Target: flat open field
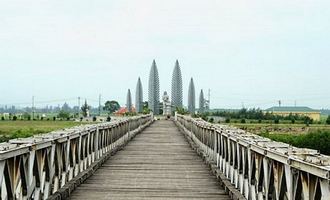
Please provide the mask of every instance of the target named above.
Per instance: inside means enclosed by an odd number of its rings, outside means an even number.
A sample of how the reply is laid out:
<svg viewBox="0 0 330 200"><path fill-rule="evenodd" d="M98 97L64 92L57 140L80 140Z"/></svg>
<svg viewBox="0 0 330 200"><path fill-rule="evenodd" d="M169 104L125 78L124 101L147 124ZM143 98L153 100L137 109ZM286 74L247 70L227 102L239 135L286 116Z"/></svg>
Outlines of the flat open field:
<svg viewBox="0 0 330 200"><path fill-rule="evenodd" d="M243 129L256 134L268 133L273 134L304 134L315 131L320 130L330 130L330 125L320 124L309 124L311 125L307 126L304 124L280 124L260 123L230 123L229 125Z"/></svg>
<svg viewBox="0 0 330 200"><path fill-rule="evenodd" d="M55 130L67 128L75 126L82 124L81 122L67 121L0 121L0 142L7 141L8 139L24 137L28 137L33 135L36 134L46 133Z"/></svg>
<svg viewBox="0 0 330 200"><path fill-rule="evenodd" d="M290 144L297 147L303 148L307 148L319 150L322 154L330 155L330 126L328 125L316 124L312 124L308 126L301 124L262 124L264 123L258 124L239 124L235 123L229 125L236 127L246 130L252 133L257 134L269 138L273 140Z"/></svg>

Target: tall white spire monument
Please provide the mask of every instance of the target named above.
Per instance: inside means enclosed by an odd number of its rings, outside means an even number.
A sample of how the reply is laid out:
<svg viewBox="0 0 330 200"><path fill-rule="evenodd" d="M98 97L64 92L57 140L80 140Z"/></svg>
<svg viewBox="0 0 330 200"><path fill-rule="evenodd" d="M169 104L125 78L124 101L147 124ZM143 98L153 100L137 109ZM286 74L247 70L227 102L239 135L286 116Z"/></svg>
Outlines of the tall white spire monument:
<svg viewBox="0 0 330 200"><path fill-rule="evenodd" d="M153 60L149 76L148 101L148 106L151 111L156 115L160 114L159 113L159 105L160 99L159 101L160 96L159 83L159 78L158 71L155 60Z"/></svg>
<svg viewBox="0 0 330 200"><path fill-rule="evenodd" d="M171 100L174 110L177 108L182 108L182 99L183 94L182 83L182 75L180 67L178 60L176 60L175 65L172 76L171 93Z"/></svg>
<svg viewBox="0 0 330 200"><path fill-rule="evenodd" d="M143 112L143 90L141 80L139 76L136 87L136 89L135 102L136 112L139 113Z"/></svg>
<svg viewBox="0 0 330 200"><path fill-rule="evenodd" d="M204 97L203 88L200 92L199 99L199 112L202 113L205 111L205 101Z"/></svg>
<svg viewBox="0 0 330 200"><path fill-rule="evenodd" d="M132 108L132 101L130 89L128 89L126 103L127 112L132 112L133 111Z"/></svg>
<svg viewBox="0 0 330 200"><path fill-rule="evenodd" d="M192 114L196 113L195 112L195 87L194 83L193 78L191 78L188 91L188 111Z"/></svg>

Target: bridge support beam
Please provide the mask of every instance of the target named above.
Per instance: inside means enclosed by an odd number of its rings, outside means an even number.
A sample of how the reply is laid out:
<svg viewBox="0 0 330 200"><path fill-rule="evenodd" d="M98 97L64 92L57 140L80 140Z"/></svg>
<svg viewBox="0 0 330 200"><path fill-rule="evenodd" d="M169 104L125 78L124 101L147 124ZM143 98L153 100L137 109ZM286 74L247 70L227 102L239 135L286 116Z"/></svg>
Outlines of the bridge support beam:
<svg viewBox="0 0 330 200"><path fill-rule="evenodd" d="M92 174L92 171L102 164L112 153L122 145L128 142L130 138L150 124L153 120L150 114L142 116L128 118L108 123L81 126L54 132L29 138L11 140L7 143L0 143L0 195L1 199L42 199L67 197L60 192L65 191L69 193L82 181ZM79 178L80 182L74 182L78 180Z"/></svg>
<svg viewBox="0 0 330 200"><path fill-rule="evenodd" d="M229 182L226 187L230 190L238 191L241 195L250 200L285 199L291 200L298 199L314 199L321 200L329 198L330 194L330 157L319 154L316 150L296 148L284 143L276 142L270 140L232 127L211 124L202 120L181 115L177 115L175 120L177 125L183 130L186 135L203 153L205 157L216 164L214 166L224 179L223 182Z"/></svg>

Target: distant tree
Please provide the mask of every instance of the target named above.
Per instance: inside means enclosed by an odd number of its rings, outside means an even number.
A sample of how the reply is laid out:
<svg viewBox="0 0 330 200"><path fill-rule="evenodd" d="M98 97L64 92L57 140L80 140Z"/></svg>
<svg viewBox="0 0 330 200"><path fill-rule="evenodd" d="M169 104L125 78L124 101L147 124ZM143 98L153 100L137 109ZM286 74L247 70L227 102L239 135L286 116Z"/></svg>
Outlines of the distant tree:
<svg viewBox="0 0 330 200"><path fill-rule="evenodd" d="M313 119L312 119L307 116L306 115L303 119L305 124L308 126L311 124L313 124Z"/></svg>
<svg viewBox="0 0 330 200"><path fill-rule="evenodd" d="M113 113L118 110L120 109L120 105L117 101L111 100L113 101L106 101L105 106L104 105L103 110L108 111L109 114Z"/></svg>
<svg viewBox="0 0 330 200"><path fill-rule="evenodd" d="M248 109L244 108L240 110L220 110L213 112L212 111L212 116L219 116L227 118L236 119L242 119L263 120L270 120L275 121L276 117L280 120L285 120L292 121L293 118L296 122L299 121L304 121L305 117L301 115L293 114L291 113L287 116L274 115L273 113L269 112L263 112L260 108L256 108Z"/></svg>
<svg viewBox="0 0 330 200"><path fill-rule="evenodd" d="M142 113L145 114L149 114L151 111L148 106L148 101L144 101L146 102L143 102L143 109Z"/></svg>
<svg viewBox="0 0 330 200"><path fill-rule="evenodd" d="M326 122L328 124L330 124L330 115L328 115Z"/></svg>
<svg viewBox="0 0 330 200"><path fill-rule="evenodd" d="M241 123L246 123L246 121L243 117L243 119L241 119Z"/></svg>
<svg viewBox="0 0 330 200"><path fill-rule="evenodd" d="M274 122L275 124L279 124L279 119L277 118L275 118Z"/></svg>
<svg viewBox="0 0 330 200"><path fill-rule="evenodd" d="M144 101L146 102L143 102L143 109L148 108L148 101Z"/></svg>
<svg viewBox="0 0 330 200"><path fill-rule="evenodd" d="M230 118L226 118L225 121L225 123L230 123Z"/></svg>
<svg viewBox="0 0 330 200"><path fill-rule="evenodd" d="M163 102L160 102L159 105L159 115L162 115L164 111L163 110Z"/></svg>
<svg viewBox="0 0 330 200"><path fill-rule="evenodd" d="M87 117L88 113L89 109L90 111L90 106L88 105L86 99L85 102L81 108L82 112L84 117Z"/></svg>
<svg viewBox="0 0 330 200"><path fill-rule="evenodd" d="M94 116L93 119L94 123L97 119L96 116Z"/></svg>
<svg viewBox="0 0 330 200"><path fill-rule="evenodd" d="M27 120L31 120L31 115L27 112L23 113L23 117L22 115L23 119Z"/></svg>
<svg viewBox="0 0 330 200"><path fill-rule="evenodd" d="M71 109L67 103L65 102L63 105L61 110L63 110L67 112Z"/></svg>
<svg viewBox="0 0 330 200"><path fill-rule="evenodd" d="M58 114L58 118L65 119L70 118L70 113L64 110L61 110Z"/></svg>
<svg viewBox="0 0 330 200"><path fill-rule="evenodd" d="M188 110L185 109L181 107L177 107L176 110L177 113L183 115L190 113L188 111Z"/></svg>
<svg viewBox="0 0 330 200"><path fill-rule="evenodd" d="M13 117L13 121L16 121L17 120L17 116L15 114Z"/></svg>
<svg viewBox="0 0 330 200"><path fill-rule="evenodd" d="M2 115L1 120L4 121L5 119L4 115L3 117Z"/></svg>

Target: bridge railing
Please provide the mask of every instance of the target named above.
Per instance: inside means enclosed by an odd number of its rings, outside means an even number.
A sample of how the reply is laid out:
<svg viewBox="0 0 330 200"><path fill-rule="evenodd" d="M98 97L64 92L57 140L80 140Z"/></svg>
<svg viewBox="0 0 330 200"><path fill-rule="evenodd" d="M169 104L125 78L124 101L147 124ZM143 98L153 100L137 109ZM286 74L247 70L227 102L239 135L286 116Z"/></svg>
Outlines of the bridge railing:
<svg viewBox="0 0 330 200"><path fill-rule="evenodd" d="M0 193L1 199L46 199L68 183L68 182L105 156L118 146L124 143L137 133L146 127L152 120L151 114L142 116L133 117L105 123L79 126L36 136L28 138L10 140L9 142L0 144Z"/></svg>
<svg viewBox="0 0 330 200"><path fill-rule="evenodd" d="M202 120L181 115L177 115L176 118L177 123L192 140L201 148L208 158L214 162L220 172L226 176L233 186L237 188L246 199L279 199L286 199L290 200L299 199L321 199L323 200L330 199L330 187L329 183L330 173L330 157L318 153L318 151L310 149L297 148L284 143L278 142L235 128L224 125L215 125Z"/></svg>

